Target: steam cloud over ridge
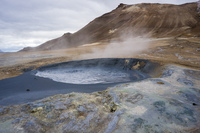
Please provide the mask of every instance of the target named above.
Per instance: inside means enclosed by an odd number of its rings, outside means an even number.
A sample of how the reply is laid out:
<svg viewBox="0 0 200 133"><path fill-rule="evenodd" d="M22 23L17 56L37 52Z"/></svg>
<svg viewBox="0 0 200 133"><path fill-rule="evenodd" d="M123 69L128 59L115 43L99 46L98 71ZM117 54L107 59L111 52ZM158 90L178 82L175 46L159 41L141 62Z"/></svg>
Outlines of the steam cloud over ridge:
<svg viewBox="0 0 200 133"><path fill-rule="evenodd" d="M97 48L93 48L92 52L87 54L83 55L83 58L104 58L121 57L130 57L135 55L149 48L149 43L150 39L149 37L144 35L145 36L137 36L130 32L126 32L128 33L124 33L121 35L119 40L111 40L109 44L104 48L103 49Z"/></svg>

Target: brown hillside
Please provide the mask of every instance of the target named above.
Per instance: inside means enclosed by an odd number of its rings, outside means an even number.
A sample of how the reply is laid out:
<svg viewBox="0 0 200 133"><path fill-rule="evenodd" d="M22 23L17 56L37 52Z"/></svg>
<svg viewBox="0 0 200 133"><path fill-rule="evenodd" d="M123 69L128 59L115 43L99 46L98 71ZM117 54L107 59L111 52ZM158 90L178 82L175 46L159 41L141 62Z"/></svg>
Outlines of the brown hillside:
<svg viewBox="0 0 200 133"><path fill-rule="evenodd" d="M73 34L67 33L60 37L56 39L51 40L37 47L33 48L25 48L21 51L44 50L48 50L66 48L82 45L88 43L92 43L102 41L108 41L112 39L116 39L123 34L130 33L134 35L140 36L147 35L151 37L200 37L200 14L197 8L197 3L190 3L181 5L161 4L148 4L144 3L142 4L130 5L120 4L116 9L97 18L84 27L80 30Z"/></svg>

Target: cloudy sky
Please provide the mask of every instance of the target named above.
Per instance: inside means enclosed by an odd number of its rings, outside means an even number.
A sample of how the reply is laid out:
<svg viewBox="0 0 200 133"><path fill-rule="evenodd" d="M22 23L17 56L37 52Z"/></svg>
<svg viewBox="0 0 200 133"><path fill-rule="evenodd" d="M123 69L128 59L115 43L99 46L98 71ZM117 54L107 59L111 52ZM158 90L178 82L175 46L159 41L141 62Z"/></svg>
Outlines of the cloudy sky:
<svg viewBox="0 0 200 133"><path fill-rule="evenodd" d="M37 46L51 39L57 38L67 32L75 32L84 26L97 17L116 8L120 3L130 4L143 3L148 3L151 1L151 3L163 3L182 4L188 2L196 2L197 0L136 0L0 0L0 49L5 52L12 52L20 50L24 47L31 46Z"/></svg>

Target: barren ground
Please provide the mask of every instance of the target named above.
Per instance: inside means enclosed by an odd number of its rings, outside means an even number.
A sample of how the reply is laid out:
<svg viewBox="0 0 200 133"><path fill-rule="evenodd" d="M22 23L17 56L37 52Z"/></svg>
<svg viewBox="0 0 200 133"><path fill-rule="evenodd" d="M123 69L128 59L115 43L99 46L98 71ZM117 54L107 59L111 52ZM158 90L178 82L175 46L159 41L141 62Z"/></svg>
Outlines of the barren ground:
<svg viewBox="0 0 200 133"><path fill-rule="evenodd" d="M199 133L200 113L199 98L200 62L200 38L161 38L157 39L151 39L149 48L140 53L134 53L130 56L117 56L117 58L134 58L149 59L155 62L161 63L162 67L162 72L159 76L157 69L154 74L158 76L138 82L134 82L111 87L104 91L91 93L77 93L61 94L49 97L37 101L18 105L0 106L0 132L62 132L98 132L102 133L135 132L182 132ZM2 79L17 76L24 72L32 70L44 65L73 60L79 60L96 57L94 50L101 53L102 49L106 48L108 44L97 43L96 45L91 44L66 50L51 51L31 52L8 53L0 55L1 64L0 69L0 78Z"/></svg>
<svg viewBox="0 0 200 133"><path fill-rule="evenodd" d="M98 50L104 49L107 45L107 43L99 43L97 44L87 45L79 47L67 49L67 50L42 51L36 52L28 52L8 53L0 54L0 79L3 79L12 77L17 76L27 71L38 68L38 67L46 65L55 63L68 61L73 60L80 60L88 58L92 58L93 57L82 56L92 52L94 48ZM117 56L120 58L133 58L148 59L165 64L175 64L197 69L200 70L200 38L161 38L157 39L151 39L149 49L139 53L128 56Z"/></svg>
<svg viewBox="0 0 200 133"><path fill-rule="evenodd" d="M152 77L141 81L122 84L108 88L104 91L91 93L76 93L60 94L44 98L36 101L18 105L0 106L0 132L17 132L21 133L28 132L58 132L62 133L73 132L97 132L101 133L142 132L163 132L200 133L200 127L200 47L200 13L197 9L197 3L190 3L181 5L159 4L144 4L130 5L120 4L116 9L97 18L75 33L67 33L60 37L46 42L35 48L26 48L22 50L24 52L8 53L0 53L0 80L3 79L17 76L23 73L37 68L46 65L74 60L79 60L95 58L126 58L124 63L130 65L133 70L145 65L137 62L133 65L128 58L134 58L151 60L155 64L154 62L160 63L162 67L146 70L151 73ZM31 91L24 90L23 96ZM138 40L133 38L140 36ZM144 38L150 36L155 38ZM6 100L0 97L1 101ZM117 40L117 44L112 42ZM147 63L145 66L150 67ZM55 90L59 87L56 85ZM12 93L12 90L7 89Z"/></svg>

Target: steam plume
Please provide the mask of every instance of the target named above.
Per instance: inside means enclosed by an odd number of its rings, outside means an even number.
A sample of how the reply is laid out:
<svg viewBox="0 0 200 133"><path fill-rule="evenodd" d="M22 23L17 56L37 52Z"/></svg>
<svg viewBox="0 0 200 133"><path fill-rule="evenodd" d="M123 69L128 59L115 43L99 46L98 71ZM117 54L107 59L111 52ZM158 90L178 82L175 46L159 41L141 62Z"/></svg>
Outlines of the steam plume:
<svg viewBox="0 0 200 133"><path fill-rule="evenodd" d="M149 47L149 43L150 39L147 37L139 37L129 33L128 34L124 34L117 40L112 40L106 47L102 49L98 48L93 49L92 52L87 54L83 55L83 58L114 58L132 57L137 54L143 51L148 49Z"/></svg>

